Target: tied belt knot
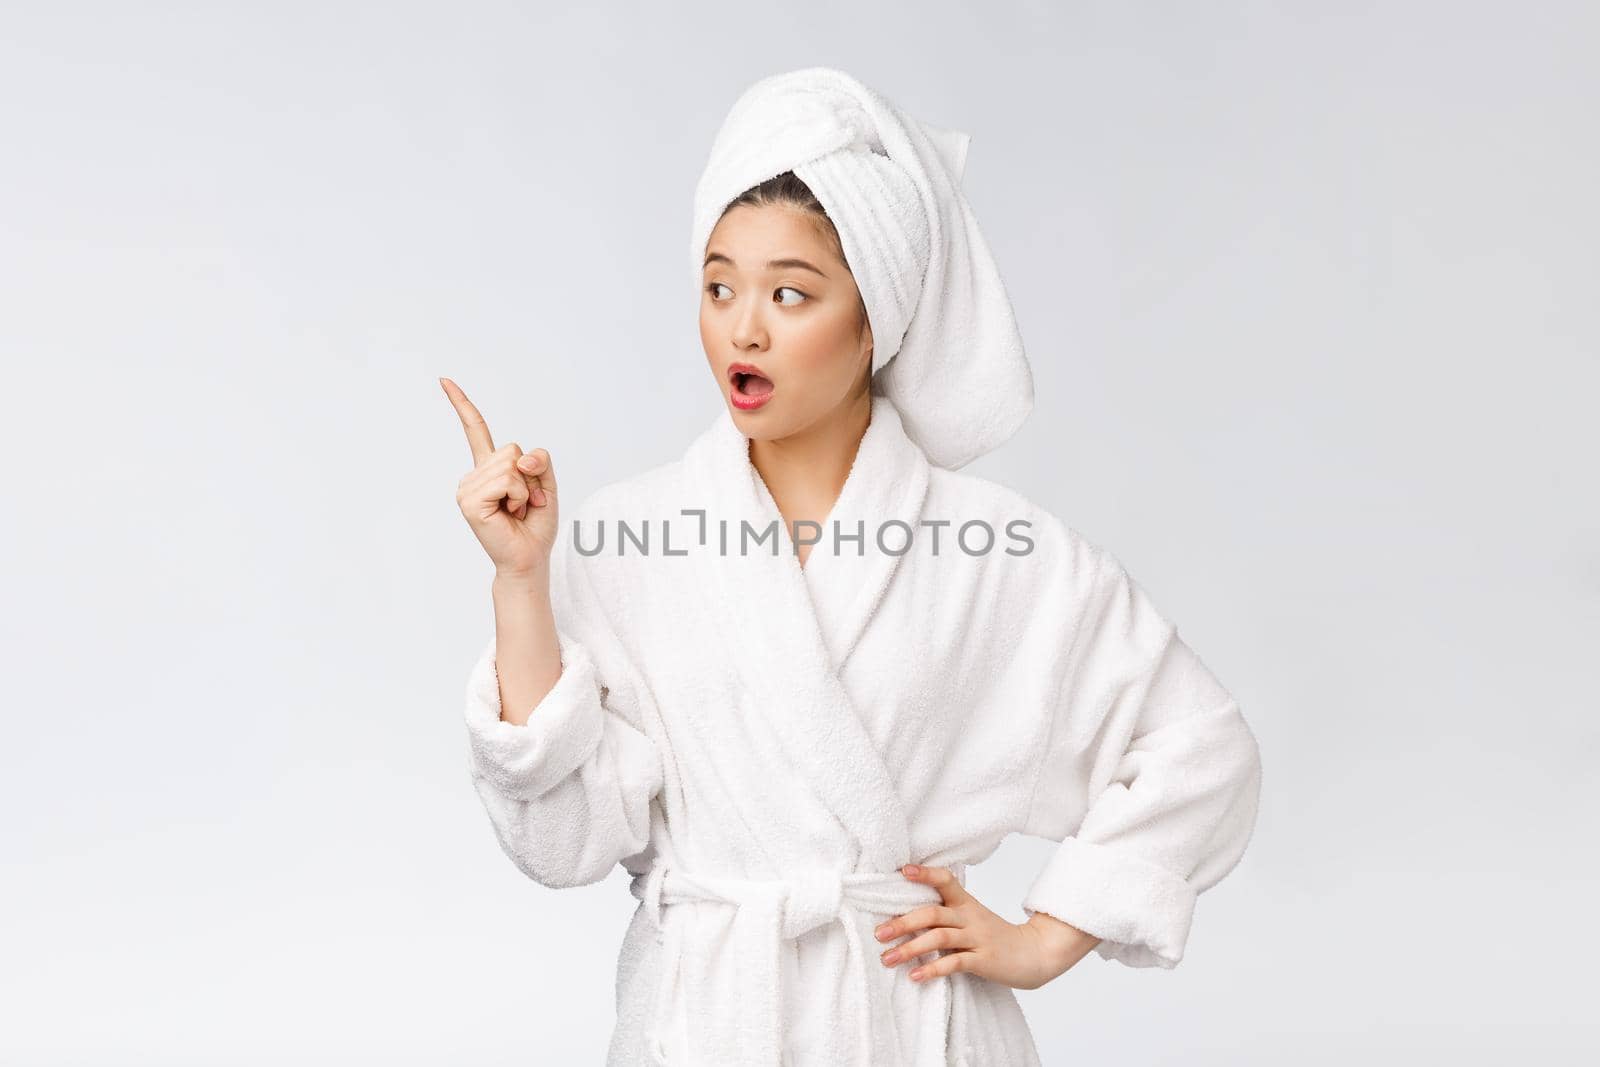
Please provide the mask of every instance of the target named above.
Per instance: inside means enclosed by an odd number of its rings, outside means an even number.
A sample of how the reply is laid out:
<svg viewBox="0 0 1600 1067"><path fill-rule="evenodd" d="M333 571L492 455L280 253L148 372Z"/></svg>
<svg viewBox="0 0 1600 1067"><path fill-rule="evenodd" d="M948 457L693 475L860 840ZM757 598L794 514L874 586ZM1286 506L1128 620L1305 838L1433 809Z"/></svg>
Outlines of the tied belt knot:
<svg viewBox="0 0 1600 1067"><path fill-rule="evenodd" d="M890 918L942 899L933 887L906 879L900 871L851 873L819 868L788 871L782 878L757 880L700 875L659 860L645 872L633 876L629 892L641 901L662 936L660 981L654 1023L646 1038L654 1064L669 1064L665 1041L675 997L683 987L688 1008L703 1011L718 1000L703 983L719 968L740 967L739 1002L692 1036L694 1063L738 1063L769 1067L782 1067L784 1016L782 946L834 922L843 924L847 948L846 981L853 985L847 1002L857 1006L857 1064L863 1067L893 1062L898 1041L890 1033L893 1010L886 983L866 970L879 965L860 928L865 917ZM918 1062L944 1067L951 998L950 979L941 976L918 987ZM705 902L733 906L731 957L709 958L722 945L708 945L684 937L685 921L664 921L662 907L684 902ZM964 883L965 864L948 865ZM899 969L893 980L910 982Z"/></svg>
<svg viewBox="0 0 1600 1067"><path fill-rule="evenodd" d="M838 872L811 870L791 876L787 881L782 904L781 935L784 939L795 940L813 930L842 918L842 907L844 899L844 879Z"/></svg>

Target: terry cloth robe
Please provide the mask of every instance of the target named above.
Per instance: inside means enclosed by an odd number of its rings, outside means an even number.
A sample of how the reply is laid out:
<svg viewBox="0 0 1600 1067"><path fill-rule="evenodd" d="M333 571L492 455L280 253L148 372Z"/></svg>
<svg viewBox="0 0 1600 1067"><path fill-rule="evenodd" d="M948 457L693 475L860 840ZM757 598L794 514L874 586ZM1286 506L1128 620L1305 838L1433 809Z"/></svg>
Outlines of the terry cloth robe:
<svg viewBox="0 0 1600 1067"><path fill-rule="evenodd" d="M966 973L913 983L909 965L882 966L874 926L939 897L898 872L908 862L967 870L1015 832L1060 842L1020 903L1104 938L1097 953L1132 966L1174 967L1182 957L1197 895L1235 866L1254 828L1260 780L1258 746L1237 705L1114 556L1006 486L929 464L886 398L874 395L870 421L841 494L804 566L727 410L676 461L599 489L562 521L550 577L564 671L523 727L501 721L493 638L471 672L466 710L471 777L503 852L530 878L550 888L594 883L623 863L637 904L620 953L610 1065L1033 1065L1040 1059L1013 989Z"/></svg>

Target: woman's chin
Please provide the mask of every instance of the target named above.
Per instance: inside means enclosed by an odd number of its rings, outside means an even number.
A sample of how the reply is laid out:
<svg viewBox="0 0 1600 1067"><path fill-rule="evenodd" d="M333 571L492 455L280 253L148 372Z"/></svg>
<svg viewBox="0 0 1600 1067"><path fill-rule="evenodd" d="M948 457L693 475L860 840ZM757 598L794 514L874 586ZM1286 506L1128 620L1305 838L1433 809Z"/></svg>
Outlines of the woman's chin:
<svg viewBox="0 0 1600 1067"><path fill-rule="evenodd" d="M755 411L742 410L731 404L729 409L735 426L748 438L755 440L777 440L788 436L794 429L782 415L781 411L775 410L769 405Z"/></svg>

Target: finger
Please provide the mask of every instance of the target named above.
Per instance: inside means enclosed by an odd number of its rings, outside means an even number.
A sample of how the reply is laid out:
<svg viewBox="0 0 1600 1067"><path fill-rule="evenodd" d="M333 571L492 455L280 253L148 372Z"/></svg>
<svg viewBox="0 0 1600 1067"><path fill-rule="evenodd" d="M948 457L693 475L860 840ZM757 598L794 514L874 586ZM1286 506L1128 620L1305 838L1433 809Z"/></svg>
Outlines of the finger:
<svg viewBox="0 0 1600 1067"><path fill-rule="evenodd" d="M496 451L489 429L482 415L456 384L446 378L440 378L440 382L461 420L471 449L474 465L481 464L486 457Z"/></svg>
<svg viewBox="0 0 1600 1067"><path fill-rule="evenodd" d="M464 475L458 484L457 501L470 502L480 510L480 517L486 519L496 510L502 507L510 514L520 519L526 515L526 503L532 498L533 489L516 465L522 454L520 448L513 442L499 447L485 460Z"/></svg>
<svg viewBox="0 0 1600 1067"><path fill-rule="evenodd" d="M941 904L936 905L930 904L915 909L880 925L876 932L879 940L886 941L927 928L938 926L956 927L965 925L962 916L954 909Z"/></svg>
<svg viewBox="0 0 1600 1067"><path fill-rule="evenodd" d="M902 873L910 880L931 885L939 891L946 903L958 904L972 898L960 881L948 867L918 866L908 866L902 869Z"/></svg>
<svg viewBox="0 0 1600 1067"><path fill-rule="evenodd" d="M530 490L530 498L534 507L543 506L547 501L538 472L545 466L540 454L542 450L536 450L518 457L515 465L524 478Z"/></svg>
<svg viewBox="0 0 1600 1067"><path fill-rule="evenodd" d="M548 498L537 478L523 473L524 484L528 487L530 504L534 507L544 507L548 502Z"/></svg>
<svg viewBox="0 0 1600 1067"><path fill-rule="evenodd" d="M494 489L503 501L503 505L515 518L522 519L526 514L530 493L525 479L516 471L506 471L494 484Z"/></svg>
<svg viewBox="0 0 1600 1067"><path fill-rule="evenodd" d="M970 930L947 927L939 927L927 931L912 939L887 950L880 955L885 965L892 966L912 960L917 957L941 949L971 948L976 946Z"/></svg>
<svg viewBox="0 0 1600 1067"><path fill-rule="evenodd" d="M909 976L912 980L921 982L963 971L973 971L978 957L972 951L957 951L943 955L928 963L919 965L910 972Z"/></svg>
<svg viewBox="0 0 1600 1067"><path fill-rule="evenodd" d="M494 490L498 490L501 482L508 474L517 474L516 463L522 454L520 448L514 442L498 447L464 475L458 484L458 490L472 496L482 498ZM498 495L490 499L499 499Z"/></svg>
<svg viewBox="0 0 1600 1067"><path fill-rule="evenodd" d="M518 463L519 469L535 477L537 484L550 496L558 495L555 473L550 455L547 450L540 448L527 452Z"/></svg>

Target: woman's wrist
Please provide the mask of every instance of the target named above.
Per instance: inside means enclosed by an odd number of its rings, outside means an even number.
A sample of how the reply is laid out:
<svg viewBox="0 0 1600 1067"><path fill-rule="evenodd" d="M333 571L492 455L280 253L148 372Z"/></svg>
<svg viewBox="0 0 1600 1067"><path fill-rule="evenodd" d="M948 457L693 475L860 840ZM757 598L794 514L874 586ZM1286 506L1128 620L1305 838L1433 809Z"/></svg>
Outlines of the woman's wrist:
<svg viewBox="0 0 1600 1067"><path fill-rule="evenodd" d="M1038 931L1047 954L1057 974L1064 973L1090 952L1102 939L1046 913L1032 911L1024 924Z"/></svg>
<svg viewBox="0 0 1600 1067"><path fill-rule="evenodd" d="M548 563L524 569L511 570L496 569L493 580L494 591L511 593L534 592L548 589L549 574Z"/></svg>

